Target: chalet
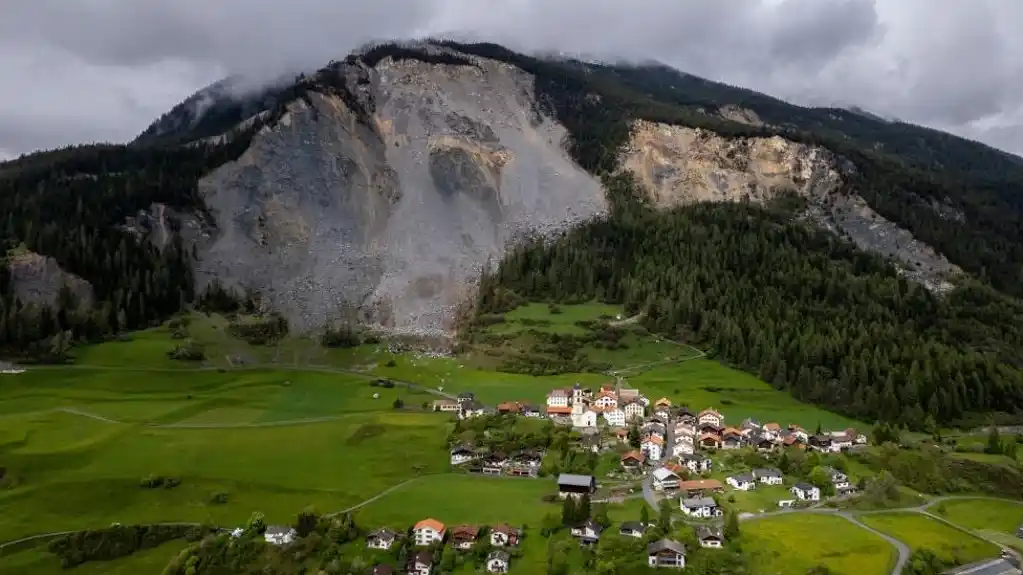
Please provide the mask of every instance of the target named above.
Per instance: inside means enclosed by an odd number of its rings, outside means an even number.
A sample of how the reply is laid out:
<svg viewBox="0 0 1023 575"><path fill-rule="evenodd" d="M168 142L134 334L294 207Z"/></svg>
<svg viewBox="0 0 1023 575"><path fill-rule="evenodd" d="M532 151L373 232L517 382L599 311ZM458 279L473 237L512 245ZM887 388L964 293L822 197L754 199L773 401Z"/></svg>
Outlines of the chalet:
<svg viewBox="0 0 1023 575"><path fill-rule="evenodd" d="M855 495L858 491L856 487L847 483L840 487L836 487L836 494L841 497L846 497L850 496Z"/></svg>
<svg viewBox="0 0 1023 575"><path fill-rule="evenodd" d="M520 530L505 524L501 524L493 527L490 531L490 542L492 547L503 547L516 546L519 542L521 535Z"/></svg>
<svg viewBox="0 0 1023 575"><path fill-rule="evenodd" d="M671 400L665 397L662 397L655 402L654 405L655 408L664 407L670 408L672 404Z"/></svg>
<svg viewBox="0 0 1023 575"><path fill-rule="evenodd" d="M677 413L677 416L680 422L695 426L698 424L698 418L696 414L691 411L686 407L680 407Z"/></svg>
<svg viewBox="0 0 1023 575"><path fill-rule="evenodd" d="M832 439L830 435L815 435L809 437L808 444L811 449L821 452L832 452Z"/></svg>
<svg viewBox="0 0 1023 575"><path fill-rule="evenodd" d="M619 534L623 536L638 538L642 538L646 534L647 527L639 522L629 521L621 523L619 530Z"/></svg>
<svg viewBox="0 0 1023 575"><path fill-rule="evenodd" d="M621 407L625 416L626 421L630 422L643 418L645 414L645 407L642 402L637 399L633 399L623 403Z"/></svg>
<svg viewBox="0 0 1023 575"><path fill-rule="evenodd" d="M297 531L293 528L289 526L282 526L276 525L267 527L264 532L264 540L268 543L275 545L283 545L291 543L297 536Z"/></svg>
<svg viewBox="0 0 1023 575"><path fill-rule="evenodd" d="M542 464L544 453L532 450L524 450L515 454L512 458L513 464L521 466L534 467L538 467Z"/></svg>
<svg viewBox="0 0 1023 575"><path fill-rule="evenodd" d="M795 434L791 434L783 438L782 445L786 447L795 447L801 449L805 449L805 445L803 441L799 436Z"/></svg>
<svg viewBox="0 0 1023 575"><path fill-rule="evenodd" d="M677 455L682 454L691 454L695 453L695 447L691 441L680 440L676 436L676 442L673 448L673 453Z"/></svg>
<svg viewBox="0 0 1023 575"><path fill-rule="evenodd" d="M523 404L522 406L521 413L523 416L533 418L541 418L544 413L538 406L531 404Z"/></svg>
<svg viewBox="0 0 1023 575"><path fill-rule="evenodd" d="M719 435L721 435L724 429L723 427L716 426L711 423L702 423L697 425L698 434L707 433L713 433Z"/></svg>
<svg viewBox="0 0 1023 575"><path fill-rule="evenodd" d="M371 532L367 536L367 547L372 549L385 550L389 550L397 538L397 533L387 528L382 528Z"/></svg>
<svg viewBox="0 0 1023 575"><path fill-rule="evenodd" d="M628 435L629 433L627 429L623 427L613 429L613 433L618 441L621 443L628 443Z"/></svg>
<svg viewBox="0 0 1023 575"><path fill-rule="evenodd" d="M595 544L598 540L604 529L601 525L590 519L570 529L571 535L577 538L581 545L588 546Z"/></svg>
<svg viewBox="0 0 1023 575"><path fill-rule="evenodd" d="M460 525L451 528L449 538L452 547L459 550L470 550L478 538L479 532L479 527L471 525Z"/></svg>
<svg viewBox="0 0 1023 575"><path fill-rule="evenodd" d="M460 403L465 403L470 402L475 400L475 395L471 392L462 392L457 395L457 401Z"/></svg>
<svg viewBox="0 0 1023 575"><path fill-rule="evenodd" d="M613 409L618 407L618 398L614 391L609 389L602 389L595 397L592 402L593 405L604 410Z"/></svg>
<svg viewBox="0 0 1023 575"><path fill-rule="evenodd" d="M450 451L450 461L451 465L459 465L471 461L476 458L476 454L474 450L468 446L464 445L458 445Z"/></svg>
<svg viewBox="0 0 1023 575"><path fill-rule="evenodd" d="M423 550L415 553L409 556L406 569L407 575L430 575L433 567L433 557L431 552Z"/></svg>
<svg viewBox="0 0 1023 575"><path fill-rule="evenodd" d="M709 458L702 455L693 453L693 454L682 453L678 455L679 462L693 473L702 473L711 471L712 467L712 460Z"/></svg>
<svg viewBox="0 0 1023 575"><path fill-rule="evenodd" d="M497 405L496 409L499 414L520 414L522 410L522 404L518 402L502 402Z"/></svg>
<svg viewBox="0 0 1023 575"><path fill-rule="evenodd" d="M722 427L724 424L724 418L722 414L713 409L708 408L701 411L698 416L698 422L701 424L711 424L717 427Z"/></svg>
<svg viewBox="0 0 1023 575"><path fill-rule="evenodd" d="M443 523L431 518L427 518L417 523L413 529L414 541L417 546L426 546L443 541L446 532L446 528Z"/></svg>
<svg viewBox="0 0 1023 575"><path fill-rule="evenodd" d="M718 517L722 515L722 511L713 498L709 497L697 497L695 498L685 498L681 499L680 506L683 513L688 516L700 518L707 518Z"/></svg>
<svg viewBox="0 0 1023 575"><path fill-rule="evenodd" d="M548 408L553 407L570 407L571 391L567 391L562 389L554 389L547 395L546 404Z"/></svg>
<svg viewBox="0 0 1023 575"><path fill-rule="evenodd" d="M549 417L559 416L566 417L570 416L573 412L573 408L568 406L547 406L546 412Z"/></svg>
<svg viewBox="0 0 1023 575"><path fill-rule="evenodd" d="M678 421L675 425L674 430L676 436L682 436L692 438L697 435L698 431L695 425L687 422Z"/></svg>
<svg viewBox="0 0 1023 575"><path fill-rule="evenodd" d="M438 399L433 402L433 410L443 412L458 412L463 405L457 401L449 399Z"/></svg>
<svg viewBox="0 0 1023 575"><path fill-rule="evenodd" d="M485 406L481 403L475 400L471 400L461 404L462 408L460 414L463 419L478 417L484 415L486 411Z"/></svg>
<svg viewBox="0 0 1023 575"><path fill-rule="evenodd" d="M769 422L763 426L763 432L765 436L772 437L777 437L781 431L781 427L778 423L774 422Z"/></svg>
<svg viewBox="0 0 1023 575"><path fill-rule="evenodd" d="M656 435L649 435L641 441L641 450L651 461L659 461L663 455L664 447L664 442L663 438Z"/></svg>
<svg viewBox="0 0 1023 575"><path fill-rule="evenodd" d="M653 412L654 416L660 419L665 422L671 419L671 410L670 406L659 406L654 408Z"/></svg>
<svg viewBox="0 0 1023 575"><path fill-rule="evenodd" d="M695 480L681 481L680 488L686 495L691 496L704 495L713 492L719 492L723 491L723 486L721 482L713 479L699 479Z"/></svg>
<svg viewBox="0 0 1023 575"><path fill-rule="evenodd" d="M656 568L674 568L681 569L685 567L685 561L686 553L684 545L676 541L667 539L662 539L648 545L648 566Z"/></svg>
<svg viewBox="0 0 1023 575"><path fill-rule="evenodd" d="M831 447L831 452L841 452L850 449L853 445L856 438L854 429L852 435L842 434L832 436Z"/></svg>
<svg viewBox="0 0 1023 575"><path fill-rule="evenodd" d="M801 441L805 442L809 440L809 435L801 426L793 424L788 425L788 431L795 436L800 438Z"/></svg>
<svg viewBox="0 0 1023 575"><path fill-rule="evenodd" d="M719 548L723 547L724 539L721 528L716 526L705 526L701 525L696 527L696 536L701 547L708 548Z"/></svg>
<svg viewBox="0 0 1023 575"><path fill-rule="evenodd" d="M848 487L850 485L848 476L844 473L831 467L821 467L828 475L831 482L836 489Z"/></svg>
<svg viewBox="0 0 1023 575"><path fill-rule="evenodd" d="M674 472L666 467L660 467L652 473L653 479L653 488L659 491L679 489L678 488L682 479Z"/></svg>
<svg viewBox="0 0 1023 575"><path fill-rule="evenodd" d="M736 489L744 491L749 491L756 488L756 479L752 473L746 473L727 477L725 482L727 483Z"/></svg>
<svg viewBox="0 0 1023 575"><path fill-rule="evenodd" d="M504 551L498 550L493 550L487 555L486 562L486 571L492 573L508 573L510 562L510 555Z"/></svg>
<svg viewBox="0 0 1023 575"><path fill-rule="evenodd" d="M761 430L763 426L759 422L752 418L748 418L743 420L740 427L744 430L750 430L755 432Z"/></svg>
<svg viewBox="0 0 1023 575"><path fill-rule="evenodd" d="M626 469L638 469L644 464L646 457L642 452L636 451L629 451L621 457L621 466Z"/></svg>
<svg viewBox="0 0 1023 575"><path fill-rule="evenodd" d="M559 494L562 499L569 496L575 497L579 497L592 494L596 489L596 479L592 476L588 475L566 474L559 474L558 482Z"/></svg>
<svg viewBox="0 0 1023 575"><path fill-rule="evenodd" d="M753 470L753 474L760 483L767 485L781 485L783 482L783 475L780 470L773 468L758 468Z"/></svg>
<svg viewBox="0 0 1023 575"><path fill-rule="evenodd" d="M499 469L505 467L509 462L508 458L504 453L498 452L494 452L483 455L481 458L484 467L497 468Z"/></svg>
<svg viewBox="0 0 1023 575"><path fill-rule="evenodd" d="M721 449L738 449L744 446L743 436L733 433L727 433L722 437L721 444Z"/></svg>
<svg viewBox="0 0 1023 575"><path fill-rule="evenodd" d="M706 432L701 434L699 438L699 444L701 448L708 449L718 449L722 447L722 440L720 436L715 433Z"/></svg>
<svg viewBox="0 0 1023 575"><path fill-rule="evenodd" d="M609 426L616 427L621 427L625 425L627 420L625 412L621 409L617 408L604 409L603 417Z"/></svg>
<svg viewBox="0 0 1023 575"><path fill-rule="evenodd" d="M771 452L775 450L776 444L773 440L765 436L754 436L749 439L750 445L756 448L760 452Z"/></svg>
<svg viewBox="0 0 1023 575"><path fill-rule="evenodd" d="M814 486L806 483L796 483L790 490L791 492L797 499L805 501L820 501L820 489Z"/></svg>
<svg viewBox="0 0 1023 575"><path fill-rule="evenodd" d="M666 435L666 426L662 423L658 421L650 421L641 427L640 430L643 435L654 435L660 437L662 440Z"/></svg>

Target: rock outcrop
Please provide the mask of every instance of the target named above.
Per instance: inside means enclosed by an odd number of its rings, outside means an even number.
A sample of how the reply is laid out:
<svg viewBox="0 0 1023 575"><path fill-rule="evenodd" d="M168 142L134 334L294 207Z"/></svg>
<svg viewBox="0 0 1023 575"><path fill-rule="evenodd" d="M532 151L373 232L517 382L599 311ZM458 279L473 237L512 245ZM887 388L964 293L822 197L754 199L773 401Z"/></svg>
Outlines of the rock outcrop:
<svg viewBox="0 0 1023 575"><path fill-rule="evenodd" d="M853 173L854 165L825 149L796 143L777 136L769 138L725 138L707 130L642 121L634 122L631 140L622 155L622 168L634 172L658 206L665 207L703 201L736 201L767 202L786 192L793 192L807 199L807 217L817 224L846 237L860 247L892 258L908 276L935 291L943 291L953 287L947 280L961 273L960 269L930 247L915 239L912 234L877 214L862 197L844 185L844 178Z"/></svg>
<svg viewBox="0 0 1023 575"><path fill-rule="evenodd" d="M513 66L474 57L471 65L430 64L415 60L384 60L371 68L359 63L355 73L361 111L328 89L291 102L280 119L257 134L248 150L236 161L222 166L200 181L200 191L217 223L208 240L197 236L199 286L215 277L228 285L258 295L269 306L285 313L296 330L314 330L339 317L341 309L359 308L364 322L397 332L426 334L450 331L456 306L471 294L473 282L486 262L498 263L509 243L522 234L556 231L607 210L601 183L574 164L564 149L565 128L536 111L532 77Z"/></svg>
<svg viewBox="0 0 1023 575"><path fill-rule="evenodd" d="M64 286L68 287L80 306L91 306L93 299L92 285L88 282L73 274L64 271L54 258L23 250L9 256L7 263L15 296L25 304L50 305L57 303L61 291Z"/></svg>

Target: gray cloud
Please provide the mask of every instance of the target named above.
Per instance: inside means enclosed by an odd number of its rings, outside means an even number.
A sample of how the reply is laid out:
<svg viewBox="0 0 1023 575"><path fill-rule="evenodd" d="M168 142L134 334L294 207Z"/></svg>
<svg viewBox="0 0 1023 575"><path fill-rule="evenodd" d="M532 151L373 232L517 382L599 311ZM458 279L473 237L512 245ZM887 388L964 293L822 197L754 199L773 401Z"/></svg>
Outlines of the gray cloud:
<svg viewBox="0 0 1023 575"><path fill-rule="evenodd" d="M697 75L756 89L800 103L857 105L879 114L924 123L1023 154L1023 2L1008 0L590 0L379 0L358 3L327 0L177 0L171 3L130 0L7 0L0 29L0 156L89 141L125 141L141 131L150 121L204 85L233 72L267 78L286 71L319 66L372 39L466 32L523 50L553 50L638 60L657 59Z"/></svg>

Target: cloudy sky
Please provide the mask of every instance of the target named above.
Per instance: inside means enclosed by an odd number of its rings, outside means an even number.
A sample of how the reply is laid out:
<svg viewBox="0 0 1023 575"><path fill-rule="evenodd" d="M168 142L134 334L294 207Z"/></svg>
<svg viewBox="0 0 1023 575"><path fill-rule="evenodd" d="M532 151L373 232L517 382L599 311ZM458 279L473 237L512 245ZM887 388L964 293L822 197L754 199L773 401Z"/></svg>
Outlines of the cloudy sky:
<svg viewBox="0 0 1023 575"><path fill-rule="evenodd" d="M199 88L232 72L268 77L286 70L316 67L371 39L467 33L527 50L551 50L662 61L690 73L749 87L804 104L858 105L876 113L941 128L1023 155L1023 0L287 0L4 0L0 37L0 157L73 143L129 140L155 118Z"/></svg>

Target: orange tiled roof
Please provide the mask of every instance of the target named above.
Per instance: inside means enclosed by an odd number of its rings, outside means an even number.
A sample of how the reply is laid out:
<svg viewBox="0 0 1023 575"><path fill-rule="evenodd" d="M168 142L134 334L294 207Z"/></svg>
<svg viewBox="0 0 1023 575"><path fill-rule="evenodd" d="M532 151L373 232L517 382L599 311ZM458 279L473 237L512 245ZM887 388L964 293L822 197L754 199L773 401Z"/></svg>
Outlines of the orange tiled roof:
<svg viewBox="0 0 1023 575"><path fill-rule="evenodd" d="M462 537L474 539L478 536L479 531L479 527L472 525L460 525L452 528L450 533L452 537Z"/></svg>
<svg viewBox="0 0 1023 575"><path fill-rule="evenodd" d="M671 406L672 404L671 400L665 397L662 397L655 402L655 406Z"/></svg>
<svg viewBox="0 0 1023 575"><path fill-rule="evenodd" d="M711 408L707 408L701 411L700 410L699 416L702 416L701 417L706 414L712 414L718 417L721 417L721 414L717 411Z"/></svg>
<svg viewBox="0 0 1023 575"><path fill-rule="evenodd" d="M546 410L548 414L552 414L567 415L572 413L572 407L564 406L547 406Z"/></svg>
<svg viewBox="0 0 1023 575"><path fill-rule="evenodd" d="M702 479L698 480L681 481L680 488L683 490L716 489L722 489L723 487L720 481L711 479Z"/></svg>
<svg viewBox="0 0 1023 575"><path fill-rule="evenodd" d="M766 424L765 423L764 428L771 431L779 431L781 428L779 424L775 422L770 422Z"/></svg>
<svg viewBox="0 0 1023 575"><path fill-rule="evenodd" d="M646 458L644 454L638 451L631 451L624 454L621 458L622 461L629 458L633 458L637 460L642 463Z"/></svg>
<svg viewBox="0 0 1023 575"><path fill-rule="evenodd" d="M663 445L664 441L663 439L655 435L650 435L643 439L643 442L650 442Z"/></svg>
<svg viewBox="0 0 1023 575"><path fill-rule="evenodd" d="M415 524L414 529L417 530L424 528L429 528L434 530L439 533L443 533L446 529L443 523L431 518L426 519L422 520Z"/></svg>
<svg viewBox="0 0 1023 575"><path fill-rule="evenodd" d="M713 439L719 442L721 441L721 437L714 433L706 432L700 435L700 441L704 441L703 440L708 438Z"/></svg>

